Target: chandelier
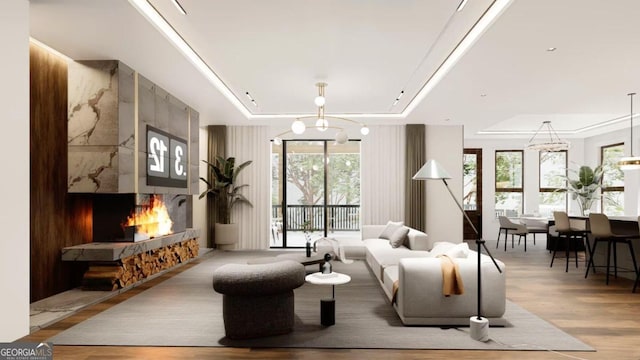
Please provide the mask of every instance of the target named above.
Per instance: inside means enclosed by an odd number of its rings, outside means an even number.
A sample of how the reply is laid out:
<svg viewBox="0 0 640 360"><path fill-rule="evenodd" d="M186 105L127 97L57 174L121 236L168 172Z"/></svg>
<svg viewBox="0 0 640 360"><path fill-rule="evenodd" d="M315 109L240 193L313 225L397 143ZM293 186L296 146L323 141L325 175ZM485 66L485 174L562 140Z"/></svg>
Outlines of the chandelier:
<svg viewBox="0 0 640 360"><path fill-rule="evenodd" d="M635 170L640 169L640 156L633 156L633 96L637 93L629 93L631 106L630 104L631 109L629 119L630 117L630 155L632 156L627 157L623 157L619 160L618 165L621 170Z"/></svg>
<svg viewBox="0 0 640 360"><path fill-rule="evenodd" d="M543 121L542 125L538 129L525 147L526 150L533 150L551 152L568 150L570 146L569 142L561 139L551 125L551 121ZM537 138L540 133L540 138Z"/></svg>
<svg viewBox="0 0 640 360"><path fill-rule="evenodd" d="M366 136L369 132L367 125L361 122L341 117L325 115L325 105L326 101L325 94L325 88L328 83L320 82L315 84L318 89L318 95L314 98L314 102L317 108L317 114L310 116L304 116L296 118L292 123L290 129L274 137L274 143L278 145L282 143L282 136L290 132L297 135L303 134L307 128L314 128L321 132L327 131L329 129L336 129L337 131L335 137L336 143L343 144L347 142L349 138L345 128L328 124L330 119L333 122L335 121L341 121L360 125L360 133ZM313 126L307 126L304 121L309 120L315 121Z"/></svg>

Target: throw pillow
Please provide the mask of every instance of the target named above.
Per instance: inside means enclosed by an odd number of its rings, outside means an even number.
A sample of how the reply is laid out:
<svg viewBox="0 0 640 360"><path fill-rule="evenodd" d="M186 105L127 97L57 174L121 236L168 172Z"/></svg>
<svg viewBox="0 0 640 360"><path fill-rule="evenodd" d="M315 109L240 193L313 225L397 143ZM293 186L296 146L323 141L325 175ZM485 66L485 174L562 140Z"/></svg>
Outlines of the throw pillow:
<svg viewBox="0 0 640 360"><path fill-rule="evenodd" d="M390 245L391 243L392 248L397 248L404 244L406 237L410 230L407 226L403 226L399 228L391 235L389 239Z"/></svg>
<svg viewBox="0 0 640 360"><path fill-rule="evenodd" d="M390 239L390 238L396 230L403 227L403 222L395 222L389 221L386 226L385 228L380 235L381 240L382 239Z"/></svg>
<svg viewBox="0 0 640 360"><path fill-rule="evenodd" d="M436 257L438 257L437 256L446 254L446 252L450 250L456 246L456 244L448 242L435 242L432 249L429 253Z"/></svg>
<svg viewBox="0 0 640 360"><path fill-rule="evenodd" d="M454 247L446 251L445 254L446 255L450 258L466 258L469 256L470 252L467 242L463 242L454 246Z"/></svg>

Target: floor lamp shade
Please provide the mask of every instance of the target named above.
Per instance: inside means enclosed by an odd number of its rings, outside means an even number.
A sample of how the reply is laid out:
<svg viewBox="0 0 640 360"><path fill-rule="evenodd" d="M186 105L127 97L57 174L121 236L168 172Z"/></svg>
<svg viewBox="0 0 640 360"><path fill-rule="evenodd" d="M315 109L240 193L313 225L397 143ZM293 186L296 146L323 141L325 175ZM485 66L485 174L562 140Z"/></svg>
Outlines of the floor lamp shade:
<svg viewBox="0 0 640 360"><path fill-rule="evenodd" d="M451 179L451 177L447 171L438 163L434 160L428 160L411 179L418 180L434 180Z"/></svg>

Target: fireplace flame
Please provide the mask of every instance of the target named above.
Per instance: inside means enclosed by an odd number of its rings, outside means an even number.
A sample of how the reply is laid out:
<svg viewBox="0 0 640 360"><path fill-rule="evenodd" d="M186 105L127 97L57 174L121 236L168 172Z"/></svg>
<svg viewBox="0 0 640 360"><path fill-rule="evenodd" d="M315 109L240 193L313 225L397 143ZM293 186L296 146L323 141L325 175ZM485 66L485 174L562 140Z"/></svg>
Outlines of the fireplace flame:
<svg viewBox="0 0 640 360"><path fill-rule="evenodd" d="M142 235L149 238L171 234L173 222L170 217L167 208L160 198L156 196L151 196L150 201L148 206L145 206L137 211L132 211L132 213L123 224L123 226L132 226L136 227L136 236Z"/></svg>

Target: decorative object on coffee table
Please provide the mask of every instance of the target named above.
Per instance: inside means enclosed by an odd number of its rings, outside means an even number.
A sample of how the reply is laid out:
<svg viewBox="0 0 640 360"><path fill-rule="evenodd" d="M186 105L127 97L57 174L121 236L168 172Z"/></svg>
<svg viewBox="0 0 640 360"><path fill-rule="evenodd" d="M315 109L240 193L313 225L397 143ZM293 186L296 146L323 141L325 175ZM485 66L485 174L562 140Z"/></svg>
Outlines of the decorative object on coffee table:
<svg viewBox="0 0 640 360"><path fill-rule="evenodd" d="M327 253L324 256L324 263L322 266L322 271L320 271L324 274L328 274L332 273L332 267L331 262L330 262L332 258L331 254Z"/></svg>
<svg viewBox="0 0 640 360"><path fill-rule="evenodd" d="M475 227L467 215L459 202L449 187L446 179L451 179L450 175L434 160L429 160L423 166L413 177L414 180L442 180L453 199L464 216L471 226L477 236L476 241L478 258L477 259L477 316L470 317L470 335L474 340L483 341L488 341L488 332L489 326L488 319L482 317L481 308L482 293L481 292L481 258L482 248L484 248L499 272L503 272L487 248L484 240L482 240L481 235Z"/></svg>

